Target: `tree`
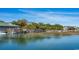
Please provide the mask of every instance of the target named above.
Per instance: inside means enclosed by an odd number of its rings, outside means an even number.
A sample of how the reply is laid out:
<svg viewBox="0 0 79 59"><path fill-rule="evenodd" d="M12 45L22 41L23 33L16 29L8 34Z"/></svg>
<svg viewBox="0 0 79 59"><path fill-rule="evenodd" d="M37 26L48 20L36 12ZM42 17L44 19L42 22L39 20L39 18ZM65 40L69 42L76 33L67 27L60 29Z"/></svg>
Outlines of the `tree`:
<svg viewBox="0 0 79 59"><path fill-rule="evenodd" d="M22 28L24 27L27 26L27 21L24 19L19 20L17 21L17 25L21 26L19 27Z"/></svg>
<svg viewBox="0 0 79 59"><path fill-rule="evenodd" d="M27 25L27 21L24 19L20 19L16 21L12 21L11 23L17 25L21 28L25 28Z"/></svg>
<svg viewBox="0 0 79 59"><path fill-rule="evenodd" d="M0 20L0 22L5 23L4 21Z"/></svg>
<svg viewBox="0 0 79 59"><path fill-rule="evenodd" d="M32 24L28 24L27 27L27 29L36 29L36 27Z"/></svg>
<svg viewBox="0 0 79 59"><path fill-rule="evenodd" d="M39 29L39 27L40 27L38 23L31 22L33 23L31 24L37 28L35 29Z"/></svg>
<svg viewBox="0 0 79 59"><path fill-rule="evenodd" d="M37 30L35 29L48 30L63 30L63 26L59 24L52 25L50 24L38 23L33 22L28 24L26 20L25 19L21 19L17 21L13 21L12 24L18 25L22 30L23 28L26 29L30 29Z"/></svg>
<svg viewBox="0 0 79 59"><path fill-rule="evenodd" d="M46 29L45 24L41 23L37 23L39 24L39 29L45 30Z"/></svg>
<svg viewBox="0 0 79 59"><path fill-rule="evenodd" d="M52 29L57 30L63 30L63 26L59 24L54 24L56 25L52 25Z"/></svg>
<svg viewBox="0 0 79 59"><path fill-rule="evenodd" d="M17 22L15 21L10 22L15 25L17 25Z"/></svg>

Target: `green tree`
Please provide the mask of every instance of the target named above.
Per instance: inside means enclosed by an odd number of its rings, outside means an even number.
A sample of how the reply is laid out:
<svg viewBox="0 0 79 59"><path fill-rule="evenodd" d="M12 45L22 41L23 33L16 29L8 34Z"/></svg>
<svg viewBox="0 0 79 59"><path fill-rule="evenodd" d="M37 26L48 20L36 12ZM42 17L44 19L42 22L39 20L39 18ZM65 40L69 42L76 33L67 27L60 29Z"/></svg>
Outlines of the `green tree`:
<svg viewBox="0 0 79 59"><path fill-rule="evenodd" d="M63 30L63 26L59 24L56 24L52 26L52 29L57 30Z"/></svg>
<svg viewBox="0 0 79 59"><path fill-rule="evenodd" d="M57 24L52 25L50 24L38 23L33 22L28 24L26 20L25 19L21 19L17 21L13 21L12 24L18 25L21 29L25 28L26 29L34 29L32 30L36 29L49 30L63 30L63 25Z"/></svg>
<svg viewBox="0 0 79 59"><path fill-rule="evenodd" d="M17 22L15 21L10 22L15 25L17 25Z"/></svg>
<svg viewBox="0 0 79 59"><path fill-rule="evenodd" d="M18 25L22 28L27 26L27 21L25 19L21 19L17 21L17 25Z"/></svg>
<svg viewBox="0 0 79 59"><path fill-rule="evenodd" d="M29 24L28 26L27 24L27 29L36 29L36 26L32 25L34 24Z"/></svg>
<svg viewBox="0 0 79 59"><path fill-rule="evenodd" d="M21 28L25 28L27 25L27 20L25 19L20 19L16 21L12 21L11 23L17 25Z"/></svg>

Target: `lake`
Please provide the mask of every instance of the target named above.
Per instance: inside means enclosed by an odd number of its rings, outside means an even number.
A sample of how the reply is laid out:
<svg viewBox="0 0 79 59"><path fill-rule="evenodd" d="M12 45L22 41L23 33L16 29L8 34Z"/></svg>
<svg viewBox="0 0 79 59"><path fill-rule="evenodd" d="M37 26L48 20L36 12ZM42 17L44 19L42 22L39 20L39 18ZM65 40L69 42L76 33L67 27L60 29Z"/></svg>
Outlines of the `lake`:
<svg viewBox="0 0 79 59"><path fill-rule="evenodd" d="M0 50L78 50L79 48L79 35L66 35L52 34L35 34L32 33L28 34L12 34L0 35Z"/></svg>

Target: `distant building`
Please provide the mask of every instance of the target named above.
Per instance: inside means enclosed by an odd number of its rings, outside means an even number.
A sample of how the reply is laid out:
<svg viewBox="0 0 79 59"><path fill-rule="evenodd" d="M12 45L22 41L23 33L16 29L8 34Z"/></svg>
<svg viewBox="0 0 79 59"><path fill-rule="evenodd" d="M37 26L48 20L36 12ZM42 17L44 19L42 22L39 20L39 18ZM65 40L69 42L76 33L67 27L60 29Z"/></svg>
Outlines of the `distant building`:
<svg viewBox="0 0 79 59"><path fill-rule="evenodd" d="M19 27L17 25L9 24L11 23L0 22L0 33L5 33L6 31L15 32L16 32Z"/></svg>
<svg viewBox="0 0 79 59"><path fill-rule="evenodd" d="M79 27L77 27L76 30L79 31Z"/></svg>
<svg viewBox="0 0 79 59"><path fill-rule="evenodd" d="M65 31L63 32L72 31L76 31L77 29L77 27L75 26L64 26L63 30Z"/></svg>

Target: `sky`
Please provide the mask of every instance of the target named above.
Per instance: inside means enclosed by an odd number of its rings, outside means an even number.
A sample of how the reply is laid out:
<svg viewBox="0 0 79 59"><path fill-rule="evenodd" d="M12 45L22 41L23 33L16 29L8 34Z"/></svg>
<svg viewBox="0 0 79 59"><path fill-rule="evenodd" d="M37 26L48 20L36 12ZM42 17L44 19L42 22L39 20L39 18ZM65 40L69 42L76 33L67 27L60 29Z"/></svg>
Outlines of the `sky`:
<svg viewBox="0 0 79 59"><path fill-rule="evenodd" d="M37 22L52 24L59 24L67 26L79 26L79 8L0 8L0 20L8 22L15 21L19 19L25 19L29 22L36 22L39 23Z"/></svg>

